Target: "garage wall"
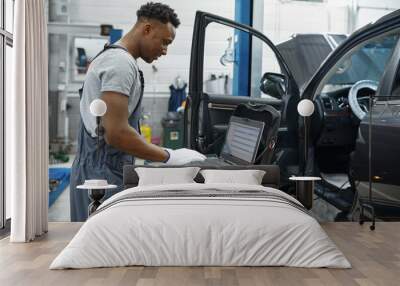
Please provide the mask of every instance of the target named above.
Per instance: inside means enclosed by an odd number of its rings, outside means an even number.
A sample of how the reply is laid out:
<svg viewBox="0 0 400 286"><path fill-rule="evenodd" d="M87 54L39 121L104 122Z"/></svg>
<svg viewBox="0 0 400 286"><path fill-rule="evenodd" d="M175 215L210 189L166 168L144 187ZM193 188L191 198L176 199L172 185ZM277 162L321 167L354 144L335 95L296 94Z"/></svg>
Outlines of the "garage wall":
<svg viewBox="0 0 400 286"><path fill-rule="evenodd" d="M387 0L383 1L369 0L359 0L355 2L353 8L353 13L357 16L354 24L356 28L362 27L371 21L379 18L397 9L400 9L400 1L396 0Z"/></svg>
<svg viewBox="0 0 400 286"><path fill-rule="evenodd" d="M171 6L177 13L182 23L177 30L176 38L168 50L168 55L153 63L158 69L158 74L153 74L151 65L145 63L139 59L139 64L143 71L148 83L145 90L146 94L151 96L154 91L160 96L158 93L169 93L168 87L178 75L187 81L189 70L191 43L195 13L196 9L216 13L222 16L230 18L234 18L234 0L221 0L217 1L211 0L196 1L174 0L166 0L162 2ZM107 0L70 0L70 23L76 23L99 24L106 23L110 23L116 28L123 29L124 34L130 30L136 20L136 12L140 6L149 1L115 0L111 1ZM224 37L216 37L213 44L226 46L226 42Z"/></svg>
<svg viewBox="0 0 400 286"><path fill-rule="evenodd" d="M263 28L264 32L273 42L278 43L289 39L291 35L298 33L330 33L349 34L361 27L397 9L400 9L400 1L396 0L386 0L382 1L370 0L326 0L322 2L313 2L290 0L264 0L264 19Z"/></svg>
<svg viewBox="0 0 400 286"><path fill-rule="evenodd" d="M279 43L289 39L293 34L308 33L348 33L348 5L332 5L328 2L316 2L294 1L268 0L264 0L264 32L274 43Z"/></svg>
<svg viewBox="0 0 400 286"><path fill-rule="evenodd" d="M169 48L167 56L162 58L150 65L139 59L139 64L144 73L146 81L143 105L146 113L150 114L149 123L153 126L153 136L161 136L162 131L160 121L167 111L169 92L169 87L178 75L188 83L192 33L196 9L206 11L230 18L234 17L234 0L221 0L217 1L211 0L196 1L174 0L166 0L162 2L171 6L177 13L181 23L177 31L175 40ZM145 0L136 1L130 0L52 0L50 12L54 14L49 17L53 22L67 22L70 26L78 25L85 27L95 27L101 24L111 24L118 29L122 29L124 34L130 30L136 21L136 12L140 6L149 1ZM67 45L70 49L74 34L70 34L68 44L64 41L50 41L50 52L54 54L49 56L54 60L49 67L49 73L51 78L50 89L57 92L59 104L66 99L70 108L67 113L68 117L68 124L65 124L65 114L59 113L58 120L49 120L57 126L57 133L52 132L53 138L68 135L70 142L75 141L79 124L79 101L77 91L82 83L71 81L71 77L59 69L59 62L64 62L68 71L72 74L73 62L68 62L65 52L59 53L59 51L64 51ZM212 32L214 36L212 44L218 51L226 48L227 42L223 31L216 30ZM68 15L63 17L55 15L57 9L62 1L68 4ZM214 58L208 58L205 66L210 66L210 71L219 74L221 71L213 65ZM65 84L65 90L57 90L61 85ZM159 71L154 74L152 65ZM92 36L99 37L98 33Z"/></svg>
<svg viewBox="0 0 400 286"><path fill-rule="evenodd" d="M289 39L294 33L343 33L347 34L366 23L376 19L393 10L400 7L400 0L386 0L384 6L381 1L367 0L329 0L322 2L294 1L289 0L263 0L263 18L257 25L275 44ZM182 23L178 29L175 41L169 48L168 55L153 63L159 72L154 73L151 65L139 60L140 65L144 72L146 80L144 107L146 112L150 113L154 136L161 136L161 118L165 115L169 92L169 86L178 75L187 82L189 74L190 55L193 24L196 10L208 11L225 17L233 19L235 0L204 0L200 1L184 0L166 0L162 1L175 9ZM49 18L52 21L93 27L97 27L101 24L113 24L115 28L120 28L126 33L132 26L136 20L136 10L148 0L48 0L52 3ZM53 123L52 136L64 137L67 133L71 141L76 140L76 131L78 127L78 99L77 91L81 84L72 82L66 74L69 66L67 56L70 45L71 37L61 36L49 37L50 43L49 88L51 92L50 96L57 96L56 100L50 101L60 106L67 101L71 107L67 113L59 111L57 120L49 120ZM215 29L212 32L212 42L207 44L213 49L207 50L208 55L205 61L206 75L212 73L218 74L223 73L227 69L220 69L218 62L222 52L227 46L226 31ZM55 16L54 10L63 3L68 3L68 16ZM67 125L64 120L66 114L70 117Z"/></svg>

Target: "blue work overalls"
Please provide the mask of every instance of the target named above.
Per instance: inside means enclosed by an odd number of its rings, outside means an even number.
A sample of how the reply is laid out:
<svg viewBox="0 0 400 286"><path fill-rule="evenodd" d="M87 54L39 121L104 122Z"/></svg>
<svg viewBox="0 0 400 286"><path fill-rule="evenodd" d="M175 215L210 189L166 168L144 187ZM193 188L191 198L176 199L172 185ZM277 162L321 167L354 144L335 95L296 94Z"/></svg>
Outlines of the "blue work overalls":
<svg viewBox="0 0 400 286"><path fill-rule="evenodd" d="M72 166L70 181L70 199L71 221L86 221L88 213L88 206L90 202L87 190L76 189L76 186L84 184L85 180L92 179L107 179L108 184L116 184L118 188L106 191L105 199L122 190L122 178L123 166L127 164L134 164L134 157L119 150L106 143L103 137L100 138L99 148L97 148L97 137L94 139L86 129L81 117L78 138L78 144L76 156ZM143 95L144 83L142 72L139 70L141 89L140 97L136 107L128 119L129 125L140 133L139 121L141 114L141 104ZM111 45L105 47L96 57L108 49L113 48L119 48L124 49L123 47ZM81 97L82 95L83 87L79 91Z"/></svg>

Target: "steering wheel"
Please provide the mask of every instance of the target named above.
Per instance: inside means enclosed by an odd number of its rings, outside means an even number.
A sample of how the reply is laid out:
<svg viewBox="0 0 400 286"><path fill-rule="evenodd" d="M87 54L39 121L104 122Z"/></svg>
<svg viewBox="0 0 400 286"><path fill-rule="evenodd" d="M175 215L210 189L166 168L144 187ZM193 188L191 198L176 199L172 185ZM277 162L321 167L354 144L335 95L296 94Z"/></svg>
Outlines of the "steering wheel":
<svg viewBox="0 0 400 286"><path fill-rule="evenodd" d="M361 102L364 100L368 100L370 96L358 97L358 92L362 89L367 88L371 90L375 93L377 90L378 84L376 81L368 80L360 80L355 83L351 88L349 92L348 99L350 107L355 116L360 120L362 120L366 115L369 111L368 109L368 105L367 105Z"/></svg>

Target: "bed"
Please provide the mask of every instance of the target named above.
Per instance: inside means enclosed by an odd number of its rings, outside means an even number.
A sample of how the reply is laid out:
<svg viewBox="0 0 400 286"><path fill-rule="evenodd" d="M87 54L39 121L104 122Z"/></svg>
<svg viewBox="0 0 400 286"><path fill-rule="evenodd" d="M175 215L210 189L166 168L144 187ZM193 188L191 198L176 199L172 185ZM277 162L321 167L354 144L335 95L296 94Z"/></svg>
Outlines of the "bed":
<svg viewBox="0 0 400 286"><path fill-rule="evenodd" d="M317 222L297 200L277 189L279 182L279 168L275 166L232 166L218 167L224 169L260 169L265 171L261 185L229 184L205 184L200 172L195 179L196 183L143 186L138 186L138 175L133 166L124 166L124 180L125 190L106 200L84 224L72 240L50 265L50 269L112 267L136 265L153 266L277 266L351 268L350 264L343 254L330 239ZM201 166L202 169L215 169L215 166Z"/></svg>

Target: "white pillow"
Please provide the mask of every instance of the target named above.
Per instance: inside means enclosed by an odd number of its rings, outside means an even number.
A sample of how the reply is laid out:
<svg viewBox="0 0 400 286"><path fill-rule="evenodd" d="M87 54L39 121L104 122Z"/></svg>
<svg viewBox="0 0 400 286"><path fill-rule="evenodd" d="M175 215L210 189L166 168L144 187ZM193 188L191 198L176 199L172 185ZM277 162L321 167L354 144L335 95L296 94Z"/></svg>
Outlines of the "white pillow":
<svg viewBox="0 0 400 286"><path fill-rule="evenodd" d="M134 169L138 175L139 179L138 186L158 185L173 184L195 183L193 179L195 178L200 169L199 167L170 168L149 168L139 167Z"/></svg>
<svg viewBox="0 0 400 286"><path fill-rule="evenodd" d="M261 170L224 170L206 169L200 171L205 180L205 183L229 183L242 184L257 185L261 185L264 176L266 172Z"/></svg>

